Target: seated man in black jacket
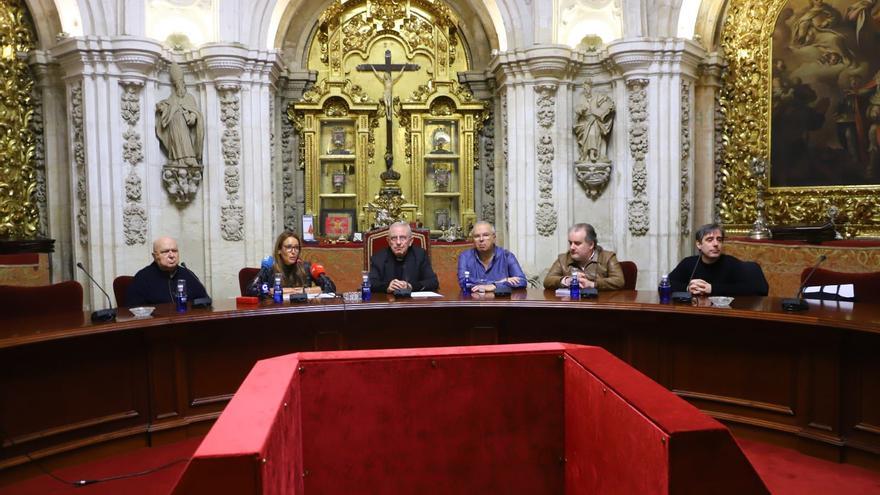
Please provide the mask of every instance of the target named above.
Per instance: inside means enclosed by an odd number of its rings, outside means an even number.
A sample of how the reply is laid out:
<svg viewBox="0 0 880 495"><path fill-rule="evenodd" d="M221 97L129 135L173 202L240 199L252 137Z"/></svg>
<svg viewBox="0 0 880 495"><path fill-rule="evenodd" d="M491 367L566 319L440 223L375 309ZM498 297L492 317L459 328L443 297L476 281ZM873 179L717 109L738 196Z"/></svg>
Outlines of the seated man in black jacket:
<svg viewBox="0 0 880 495"><path fill-rule="evenodd" d="M686 291L698 296L707 296L768 295L769 287L760 269L752 270L737 258L722 253L725 234L723 228L717 224L709 224L701 227L696 233L696 247L700 254L684 258L668 276L673 291Z"/></svg>
<svg viewBox="0 0 880 495"><path fill-rule="evenodd" d="M398 222L390 225L388 235L389 247L374 254L371 259L369 280L373 291L391 293L399 289L408 289L414 291L433 291L438 289L439 283L424 249L412 245L413 240L411 227L406 222Z"/></svg>
<svg viewBox="0 0 880 495"><path fill-rule="evenodd" d="M187 296L190 301L208 296L206 290L195 274L185 267L179 265L179 259L178 246L175 240L169 237L160 237L153 242L153 263L138 271L128 288L126 301L126 305L130 307L174 302L177 289L177 280L186 280Z"/></svg>

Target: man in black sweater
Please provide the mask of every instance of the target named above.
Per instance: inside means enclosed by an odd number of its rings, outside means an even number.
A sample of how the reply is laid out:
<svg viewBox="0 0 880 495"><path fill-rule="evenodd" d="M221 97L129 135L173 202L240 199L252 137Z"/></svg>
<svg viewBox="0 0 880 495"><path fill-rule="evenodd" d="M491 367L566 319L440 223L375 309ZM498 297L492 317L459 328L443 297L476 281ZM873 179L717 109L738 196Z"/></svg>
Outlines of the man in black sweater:
<svg viewBox="0 0 880 495"><path fill-rule="evenodd" d="M184 266L180 266L178 248L176 241L169 237L160 237L154 241L152 254L154 262L139 271L128 288L126 299L126 306L131 307L153 304L169 303L175 301L178 280L185 280L188 300L207 297L206 290L195 274Z"/></svg>
<svg viewBox="0 0 880 495"><path fill-rule="evenodd" d="M696 247L700 254L684 258L668 276L673 291L686 291L696 296L710 296L767 295L769 288L759 265L744 262L734 257L722 253L725 234L723 228L717 224L709 224L701 227L696 233Z"/></svg>
<svg viewBox="0 0 880 495"><path fill-rule="evenodd" d="M413 239L411 227L406 222L396 222L389 227L388 236L389 247L374 254L371 259L369 279L373 291L391 293L399 289L415 291L433 291L438 289L439 283L430 261L425 250L417 246L412 246Z"/></svg>

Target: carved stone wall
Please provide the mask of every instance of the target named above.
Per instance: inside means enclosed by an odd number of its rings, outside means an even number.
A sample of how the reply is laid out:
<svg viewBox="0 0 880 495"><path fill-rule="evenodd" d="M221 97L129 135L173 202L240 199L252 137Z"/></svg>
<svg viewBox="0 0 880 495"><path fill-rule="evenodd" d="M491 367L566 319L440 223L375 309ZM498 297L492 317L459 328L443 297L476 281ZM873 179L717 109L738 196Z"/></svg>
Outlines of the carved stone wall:
<svg viewBox="0 0 880 495"><path fill-rule="evenodd" d="M240 115L239 92L237 87L231 88L220 88L220 119L223 130L221 140L224 165L224 186L226 194L226 203L221 208L221 234L223 239L229 241L239 241L243 240L244 218L244 212L240 202L240 183L241 179L239 165L241 154L241 138L239 128Z"/></svg>
<svg viewBox="0 0 880 495"><path fill-rule="evenodd" d="M683 81L681 85L681 145L680 168L681 180L680 189L681 193L680 198L680 232L683 237L688 237L690 234L690 215L691 205L690 200L691 196L690 191L690 151L691 147L690 124L691 86L689 82Z"/></svg>
<svg viewBox="0 0 880 495"><path fill-rule="evenodd" d="M481 132L482 154L481 166L482 176L483 194L480 219L493 223L496 223L495 196L495 124L494 108L491 100L486 100L487 110L490 116L485 123Z"/></svg>
<svg viewBox="0 0 880 495"><path fill-rule="evenodd" d="M141 245L146 244L148 223L147 214L143 201L143 191L141 175L138 171L138 164L144 160L143 146L138 128L140 119L140 95L142 88L142 82L125 81L121 85L121 116L126 128L122 135L123 141L123 158L127 165L128 172L125 178L125 205L123 209L123 232L126 245Z"/></svg>
<svg viewBox="0 0 880 495"><path fill-rule="evenodd" d="M41 88L35 86L32 95L33 107L34 109L30 126L35 139L34 146L34 161L35 184L33 199L38 209L39 221L37 229L38 236L47 237L49 230L48 199L45 152L44 119L44 113Z"/></svg>
<svg viewBox="0 0 880 495"><path fill-rule="evenodd" d="M76 202L75 207L79 244L84 247L88 246L89 238L87 173L86 169L83 112L83 90L81 81L71 83L69 90L69 113L71 121L71 135L70 139L76 184L75 189Z"/></svg>
<svg viewBox="0 0 880 495"><path fill-rule="evenodd" d="M538 124L544 129L540 136L536 150L539 163L538 172L538 202L536 214L536 224L538 233L542 236L549 237L555 234L558 221L557 213L553 195L553 164L555 157L555 149L552 136L550 132L555 123L555 97L557 85L536 85L535 90L537 94L537 114Z"/></svg>
<svg viewBox="0 0 880 495"><path fill-rule="evenodd" d="M650 207L647 194L648 176L645 158L648 151L648 128L647 93L648 79L632 79L627 81L628 97L628 106L630 119L629 126L629 149L633 160L632 179L632 198L628 203L628 222L630 233L635 236L643 236L648 233L650 222Z"/></svg>

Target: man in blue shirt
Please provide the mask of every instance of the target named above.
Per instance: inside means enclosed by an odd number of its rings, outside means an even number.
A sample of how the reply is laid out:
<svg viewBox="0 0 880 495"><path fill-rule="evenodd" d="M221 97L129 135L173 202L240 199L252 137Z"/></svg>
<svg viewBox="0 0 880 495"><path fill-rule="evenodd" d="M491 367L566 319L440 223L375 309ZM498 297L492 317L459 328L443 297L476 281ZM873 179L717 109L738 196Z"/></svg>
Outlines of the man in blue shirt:
<svg viewBox="0 0 880 495"><path fill-rule="evenodd" d="M458 259L458 273L459 285L463 284L464 272L468 271L471 282L475 284L471 290L477 292L493 292L496 286L503 284L513 288L525 288L527 283L526 278L515 256L509 251L495 245L496 236L494 227L489 222L481 221L475 224L471 232L474 248L462 252Z"/></svg>

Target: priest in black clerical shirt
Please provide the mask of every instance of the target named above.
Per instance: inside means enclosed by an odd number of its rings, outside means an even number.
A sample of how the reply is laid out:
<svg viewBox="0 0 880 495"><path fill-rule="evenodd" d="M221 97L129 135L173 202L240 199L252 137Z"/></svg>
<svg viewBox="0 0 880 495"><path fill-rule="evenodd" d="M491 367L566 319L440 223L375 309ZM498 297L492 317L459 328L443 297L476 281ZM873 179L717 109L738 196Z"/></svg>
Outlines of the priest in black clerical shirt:
<svg viewBox="0 0 880 495"><path fill-rule="evenodd" d="M206 290L195 274L185 267L179 265L179 256L177 242L169 237L160 237L154 241L152 254L154 262L137 272L128 288L126 299L126 306L132 307L173 302L177 287L177 280L181 279L186 281L187 295L190 300L207 297Z"/></svg>
<svg viewBox="0 0 880 495"><path fill-rule="evenodd" d="M732 256L722 253L725 234L723 228L717 224L707 224L696 231L696 247L700 254L683 259L669 275L669 279L673 291L686 291L696 296L708 296L767 295L769 288L759 265L742 261Z"/></svg>
<svg viewBox="0 0 880 495"><path fill-rule="evenodd" d="M425 250L417 246L412 246L412 229L406 222L398 222L391 225L388 233L389 247L374 254L371 258L369 280L373 291L391 293L399 289L408 289L414 291L433 291L438 289L439 283Z"/></svg>

